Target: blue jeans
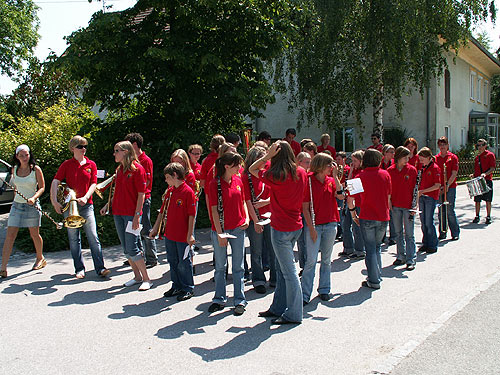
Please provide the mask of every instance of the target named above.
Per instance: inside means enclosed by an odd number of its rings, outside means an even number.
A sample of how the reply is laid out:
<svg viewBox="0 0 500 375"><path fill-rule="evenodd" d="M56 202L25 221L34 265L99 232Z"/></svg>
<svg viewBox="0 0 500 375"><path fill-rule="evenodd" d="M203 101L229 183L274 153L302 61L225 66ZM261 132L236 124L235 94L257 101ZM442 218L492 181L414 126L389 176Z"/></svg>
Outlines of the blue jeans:
<svg viewBox="0 0 500 375"><path fill-rule="evenodd" d="M297 322L301 322L303 313L303 302L301 286L296 268L293 250L294 246L302 231L302 229L290 232L280 232L271 227L271 237L276 257L276 270L277 282L272 304L269 309L274 315L281 316L288 321Z"/></svg>
<svg viewBox="0 0 500 375"><path fill-rule="evenodd" d="M170 267L170 274L173 288L179 290L190 292L194 290L193 270L191 257L191 253L186 259L183 259L186 247L189 245L184 242L177 242L165 238L165 244L167 253L167 257Z"/></svg>
<svg viewBox="0 0 500 375"><path fill-rule="evenodd" d="M298 256L298 260L300 268L304 269L307 254L305 238L304 231L301 231L300 235L297 241ZM301 214L303 227L307 226L306 225L305 220L303 214Z"/></svg>
<svg viewBox="0 0 500 375"><path fill-rule="evenodd" d="M98 238L93 205L88 203L83 206L78 206L79 215L86 219L86 223L83 225L89 245L96 273L99 275L104 268L103 254L102 253L101 245ZM80 228L67 228L70 249L73 260L76 273L85 270L81 248ZM63 213L66 219L69 215L69 210Z"/></svg>
<svg viewBox="0 0 500 375"><path fill-rule="evenodd" d="M150 231L152 227L150 220L150 214L151 198L146 198L143 204L142 212L141 223L143 227L141 231L141 237L138 245L141 251L143 251L145 258L146 263L155 263L158 261L156 244L155 240L148 237Z"/></svg>
<svg viewBox="0 0 500 375"><path fill-rule="evenodd" d="M236 236L234 239L227 239L231 246L232 260L232 273L234 289L234 306L247 304L244 292L244 245L245 231L237 228L231 230L227 230L226 233ZM213 299L213 303L225 304L227 300L226 291L226 279L225 277L227 261L227 247L222 247L219 245L217 232L212 230L211 233L212 244L214 248L215 262L215 295Z"/></svg>
<svg viewBox="0 0 500 375"><path fill-rule="evenodd" d="M392 210L392 221L394 225L395 239L397 246L397 258L407 264L416 264L416 247L414 233L414 220L410 220L410 212L407 208L393 207ZM404 237L403 234L403 227L404 229Z"/></svg>
<svg viewBox="0 0 500 375"><path fill-rule="evenodd" d="M381 245L383 241L384 234L386 233L387 223L386 221L380 221L360 219L360 225L365 245L366 253L365 264L367 268L367 273L368 275L367 280L372 284L379 285L382 279L381 274L382 263L381 262Z"/></svg>
<svg viewBox="0 0 500 375"><path fill-rule="evenodd" d="M343 223L345 216L345 211L344 206L345 202L344 200L336 199L339 212L340 223L339 221L337 224L337 234L341 235L343 232Z"/></svg>
<svg viewBox="0 0 500 375"><path fill-rule="evenodd" d="M392 216L392 211L390 211L389 229L389 239L395 240L396 235L395 230L395 229Z"/></svg>
<svg viewBox="0 0 500 375"><path fill-rule="evenodd" d="M253 220L247 230L247 235L250 242L251 260L252 280L253 286L265 285L266 280L263 268L263 256L262 256L264 248L268 249L268 252L270 260L270 283L276 283L276 272L274 252L272 248L270 225L265 225L263 233L257 233L255 230Z"/></svg>
<svg viewBox="0 0 500 375"><path fill-rule="evenodd" d="M460 233L460 230L455 211L456 192L456 188L449 188L447 194L447 200L449 203L447 206L447 213L448 225L451 232L452 237L459 237ZM439 216L438 214L439 222L439 228L441 228L441 213L442 205L439 209ZM442 203L442 199L444 198L444 194L439 198L441 198L440 202ZM446 235L446 233L440 233L441 234Z"/></svg>
<svg viewBox="0 0 500 375"><path fill-rule="evenodd" d="M419 208L422 212L421 211L420 217L422 228L423 235L422 242L423 246L433 249L437 249L438 245L438 240L436 230L434 223L434 214L437 201L431 197L423 195L419 199Z"/></svg>
<svg viewBox="0 0 500 375"><path fill-rule="evenodd" d="M358 255L365 254L365 247L363 238L360 227L352 221L352 216L347 208L343 223L343 240L344 252L350 254L354 252ZM356 207L356 211L359 216L360 211L360 207Z"/></svg>
<svg viewBox="0 0 500 375"><path fill-rule="evenodd" d="M143 254L138 245L139 241L139 236L125 231L128 221L133 221L134 216L114 215L114 219L115 225L119 239L123 249L125 256L135 262L143 258Z"/></svg>
<svg viewBox="0 0 500 375"><path fill-rule="evenodd" d="M319 294L329 294L331 285L331 259L336 236L337 222L328 223L316 226L316 231L318 235L316 242L313 242L310 236L310 231L308 227L304 228L306 243L307 259L301 280L302 293L304 302L309 302L312 292L319 249L321 249L321 258L320 271L319 286L318 290Z"/></svg>

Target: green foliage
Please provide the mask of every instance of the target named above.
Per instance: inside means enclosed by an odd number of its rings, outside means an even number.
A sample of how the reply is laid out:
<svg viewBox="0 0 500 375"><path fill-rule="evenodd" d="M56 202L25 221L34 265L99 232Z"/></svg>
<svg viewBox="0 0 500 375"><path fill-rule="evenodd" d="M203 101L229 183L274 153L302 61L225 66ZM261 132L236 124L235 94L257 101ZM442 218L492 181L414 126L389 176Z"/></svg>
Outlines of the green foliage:
<svg viewBox="0 0 500 375"><path fill-rule="evenodd" d="M405 140L412 136L411 132L409 132L406 128L398 127L394 127L392 128L386 128L384 134L384 144L390 144L397 148L398 146L402 146L404 144Z"/></svg>
<svg viewBox="0 0 500 375"><path fill-rule="evenodd" d="M27 60L30 56L39 39L37 32L39 25L38 18L36 13L38 8L32 0L2 0L0 3L0 73L13 77L15 73L21 70L23 61Z"/></svg>
<svg viewBox="0 0 500 375"><path fill-rule="evenodd" d="M472 24L486 19L489 13L494 17L495 9L493 1L486 0L456 1L428 0L393 0L389 1L371 0L342 0L338 1L316 0L304 0L304 7L308 9L297 20L301 32L295 34L293 47L284 54L280 63L276 65L275 79L279 87L292 91L291 106L299 108L302 122L337 128L346 118L364 113L366 106L373 106L374 114L380 114L386 100L394 99L397 109L402 109L401 97L415 87L422 95L431 78L440 75L446 65L444 52L458 50L467 42Z"/></svg>
<svg viewBox="0 0 500 375"><path fill-rule="evenodd" d="M31 149L43 171L46 180L49 185L61 162L71 156L67 146L70 138L79 132L80 128L85 124L93 121L95 116L88 107L77 103L71 104L62 99L60 102L39 113L38 118L32 117L23 117L12 128L0 130L0 158L10 160L16 147L20 144L24 143L28 145Z"/></svg>
<svg viewBox="0 0 500 375"><path fill-rule="evenodd" d="M288 33L295 28L288 15L292 6L286 0L203 0L171 1L139 0L133 8L115 13L96 13L87 27L68 36L69 48L60 60L74 79L84 82L82 96L88 104L100 103L101 107L113 112L114 121L110 121L105 136L123 134L129 129L140 132L146 139L155 140L155 146L164 151L188 144L190 140L199 142L209 139L213 134L242 128L243 118L260 116L259 109L274 101L272 87L267 78L265 63L278 56L288 43Z"/></svg>
<svg viewBox="0 0 500 375"><path fill-rule="evenodd" d="M28 67L21 77L19 86L9 95L1 100L1 105L7 113L11 115L14 120L29 116L37 117L40 112L56 104L63 98L69 99L76 96L77 86L60 67L56 67L54 63L56 56L52 52L44 62L40 62L36 57L30 58ZM0 119L4 124L5 128L8 121Z"/></svg>

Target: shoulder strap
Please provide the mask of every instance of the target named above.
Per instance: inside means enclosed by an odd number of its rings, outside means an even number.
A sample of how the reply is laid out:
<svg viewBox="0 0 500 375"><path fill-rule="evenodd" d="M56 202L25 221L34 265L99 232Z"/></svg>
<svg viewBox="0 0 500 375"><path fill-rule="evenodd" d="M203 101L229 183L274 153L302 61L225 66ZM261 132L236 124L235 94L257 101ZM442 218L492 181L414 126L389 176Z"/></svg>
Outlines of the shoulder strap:
<svg viewBox="0 0 500 375"><path fill-rule="evenodd" d="M252 176L250 172L246 172L248 173L248 178L251 196L251 200L253 204L254 203L257 201L257 197L255 195L254 187L253 185ZM259 221L260 219L259 210L257 209L255 209L256 215L258 219ZM258 195L260 196L262 193Z"/></svg>
<svg viewBox="0 0 500 375"><path fill-rule="evenodd" d="M222 231L224 232L224 215L223 204L222 191L220 177L217 177L217 185L218 197L217 208L219 215L219 219Z"/></svg>
<svg viewBox="0 0 500 375"><path fill-rule="evenodd" d="M478 157L478 161L480 170L480 174L484 173L483 172L481 161L481 154L479 154Z"/></svg>
<svg viewBox="0 0 500 375"><path fill-rule="evenodd" d="M315 226L315 217L314 206L312 190L312 181L311 177L309 177L309 181L310 199L310 205L311 217L313 226Z"/></svg>

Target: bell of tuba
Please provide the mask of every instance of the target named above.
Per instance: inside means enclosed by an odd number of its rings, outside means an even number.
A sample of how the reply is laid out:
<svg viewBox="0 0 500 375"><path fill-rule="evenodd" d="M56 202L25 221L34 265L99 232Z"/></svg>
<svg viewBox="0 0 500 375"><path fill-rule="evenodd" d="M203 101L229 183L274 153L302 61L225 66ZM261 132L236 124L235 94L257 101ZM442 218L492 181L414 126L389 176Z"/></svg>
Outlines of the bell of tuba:
<svg viewBox="0 0 500 375"><path fill-rule="evenodd" d="M57 200L62 206L62 211L65 212L69 209L69 213L68 217L64 221L64 226L68 228L80 228L86 223L86 219L80 216L78 210L78 206L76 198L76 193L71 189L64 183L58 185L57 196Z"/></svg>
<svg viewBox="0 0 500 375"><path fill-rule="evenodd" d="M109 189L110 189L110 191L107 204L107 209L105 215L107 215L110 213L110 209L112 200L112 198L114 191L114 185L116 174L116 173L107 179L96 185L95 193L102 199L104 198L103 192Z"/></svg>

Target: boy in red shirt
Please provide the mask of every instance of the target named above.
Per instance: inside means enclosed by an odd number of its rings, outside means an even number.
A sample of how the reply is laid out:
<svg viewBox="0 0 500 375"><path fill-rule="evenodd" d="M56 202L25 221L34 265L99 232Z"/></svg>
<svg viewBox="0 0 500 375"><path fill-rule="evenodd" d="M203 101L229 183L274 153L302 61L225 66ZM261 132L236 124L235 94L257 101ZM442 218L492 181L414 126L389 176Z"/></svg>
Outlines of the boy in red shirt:
<svg viewBox="0 0 500 375"><path fill-rule="evenodd" d="M284 140L289 143L295 156L297 156L302 150L302 148L300 144L294 140L296 136L296 131L294 128L290 128L286 130L286 131Z"/></svg>
<svg viewBox="0 0 500 375"><path fill-rule="evenodd" d="M476 147L479 152L475 159L475 168L473 177L477 177L481 176L485 178L487 184L490 189L490 191L480 196L474 196L476 216L473 221L473 223L479 223L480 203L483 199L486 204L486 208L487 214L485 224L491 224L491 205L493 194L493 190L492 175L496 166L496 159L494 154L487 149L488 145L485 139L479 139L476 145Z"/></svg>
<svg viewBox="0 0 500 375"><path fill-rule="evenodd" d="M185 168L180 164L175 162L167 165L164 169L165 180L169 186L165 194L165 198L154 226L149 236L153 238L158 234L160 223L164 220L164 227L160 236L165 236L165 242L167 253L167 258L170 265L170 272L172 283L171 289L164 293L164 297L171 297L176 295L178 301L184 301L190 299L193 295L194 286L192 258L190 253L185 257L186 248L191 246L196 242L193 235L194 225L194 220L196 212L196 199L193 191L184 180Z"/></svg>
<svg viewBox="0 0 500 375"><path fill-rule="evenodd" d="M363 187L364 191L359 193L361 197L360 212L358 217L354 203L354 198L351 194L348 199L348 206L354 222L358 225L360 225L365 247L366 255L365 262L368 276L366 281L362 282L362 286L374 289L380 289L381 275L381 246L390 216L389 212L391 191L391 178L387 171L380 169L382 155L379 151L371 149L367 149L363 156L363 171L359 174Z"/></svg>

